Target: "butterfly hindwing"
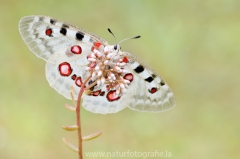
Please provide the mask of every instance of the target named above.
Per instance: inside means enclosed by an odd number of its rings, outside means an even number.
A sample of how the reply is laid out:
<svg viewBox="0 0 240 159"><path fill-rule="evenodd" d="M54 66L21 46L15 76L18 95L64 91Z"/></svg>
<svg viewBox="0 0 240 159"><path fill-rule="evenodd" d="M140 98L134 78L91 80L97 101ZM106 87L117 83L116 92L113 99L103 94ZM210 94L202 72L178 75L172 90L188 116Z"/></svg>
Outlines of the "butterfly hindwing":
<svg viewBox="0 0 240 159"><path fill-rule="evenodd" d="M70 93L71 91L71 87L74 87L75 93L74 91L74 95L75 99L77 99L77 95L79 92L82 82L86 79L89 74L86 70L87 64L88 63L87 59L87 55L88 55L90 51L85 51L80 54L82 55L77 55L68 53L69 48L65 48L61 50L60 50L54 54L50 56L50 57L47 62L46 67L46 77L51 87L53 87L56 91L64 96L69 99L71 99ZM81 49L82 48L85 47L85 49L87 49L91 50L91 47L82 45ZM76 46L78 45L73 45Z"/></svg>

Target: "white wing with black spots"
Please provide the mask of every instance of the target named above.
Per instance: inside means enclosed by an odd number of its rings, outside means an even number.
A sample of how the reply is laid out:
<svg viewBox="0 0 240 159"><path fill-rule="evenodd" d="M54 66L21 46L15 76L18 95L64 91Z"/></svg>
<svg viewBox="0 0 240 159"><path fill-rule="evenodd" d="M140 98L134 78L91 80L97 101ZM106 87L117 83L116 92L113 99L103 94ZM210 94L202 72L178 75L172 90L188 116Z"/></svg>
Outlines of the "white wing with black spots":
<svg viewBox="0 0 240 159"><path fill-rule="evenodd" d="M74 98L77 99L79 92L85 79L89 76L92 78L87 82L86 87L92 86L82 97L83 99L82 106L86 109L94 113L99 113L104 114L111 113L115 113L127 107L131 109L146 112L160 112L170 109L175 106L175 101L174 96L170 88L162 78L158 74L132 54L120 51L120 44L109 45L104 39L85 30L53 18L45 16L28 16L21 19L19 23L19 28L21 36L31 51L39 57L47 61L46 68L46 77L50 85L59 93L69 99L71 99L70 93L73 86L74 88Z"/></svg>
<svg viewBox="0 0 240 159"><path fill-rule="evenodd" d="M128 66L131 72L135 73L134 74L134 79L130 86L129 93L130 93L131 101L130 105L128 105L128 107L134 110L136 110L144 112L160 112L168 110L174 107L176 103L175 104L175 99L172 91L165 81L151 68L147 65L145 64L138 58L129 53L125 53L126 56L129 60Z"/></svg>
<svg viewBox="0 0 240 159"><path fill-rule="evenodd" d="M83 29L74 26L65 22L49 17L39 15L41 16L27 16L22 18L19 23L19 30L22 37L25 42L31 51L37 55L37 56L46 60L53 54L54 54L60 50L69 46L74 45L78 43L93 45L94 42L99 41L106 45L108 45L106 41L100 37Z"/></svg>

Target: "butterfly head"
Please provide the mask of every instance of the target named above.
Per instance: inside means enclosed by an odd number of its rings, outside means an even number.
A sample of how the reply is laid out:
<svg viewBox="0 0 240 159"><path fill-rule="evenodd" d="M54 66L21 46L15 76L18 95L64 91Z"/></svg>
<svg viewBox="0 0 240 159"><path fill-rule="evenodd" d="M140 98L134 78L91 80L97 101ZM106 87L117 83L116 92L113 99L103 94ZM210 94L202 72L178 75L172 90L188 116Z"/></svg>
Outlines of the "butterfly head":
<svg viewBox="0 0 240 159"><path fill-rule="evenodd" d="M113 47L114 51L118 52L121 48L119 44L115 44Z"/></svg>
<svg viewBox="0 0 240 159"><path fill-rule="evenodd" d="M118 48L118 44L114 45L114 50L117 50Z"/></svg>
<svg viewBox="0 0 240 159"><path fill-rule="evenodd" d="M104 46L104 47L103 51L105 55L112 54L115 56L115 55L120 54L118 53L122 51L120 51L121 49L121 48L119 44L114 44L116 45L108 45Z"/></svg>
<svg viewBox="0 0 240 159"><path fill-rule="evenodd" d="M139 36L134 36L136 37L127 38L122 40L114 45L113 48L116 52L120 52L119 51L121 48L119 44L124 41L127 40L132 39L136 39L141 37ZM113 36L115 40L116 43L116 37L115 36L109 28L108 29L108 30Z"/></svg>

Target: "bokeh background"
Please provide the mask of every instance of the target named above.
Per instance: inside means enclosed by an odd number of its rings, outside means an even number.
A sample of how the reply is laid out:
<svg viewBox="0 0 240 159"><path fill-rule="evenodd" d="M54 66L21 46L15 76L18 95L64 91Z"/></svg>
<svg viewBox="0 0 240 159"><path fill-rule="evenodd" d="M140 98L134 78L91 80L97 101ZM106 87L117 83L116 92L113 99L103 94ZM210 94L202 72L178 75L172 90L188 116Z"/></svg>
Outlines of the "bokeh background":
<svg viewBox="0 0 240 159"><path fill-rule="evenodd" d="M76 145L76 133L62 130L61 125L75 125L75 113L68 111L63 105L71 102L52 89L45 78L45 62L31 53L21 38L18 29L18 23L21 17L28 15L46 15L54 17L86 29L101 36L111 44L115 43L112 35L108 33L107 28L111 28L118 40L137 35L142 35L140 39L127 41L121 44L122 50L130 52L138 56L153 67L167 82L171 87L176 97L177 105L173 110L158 114L134 112L128 108L116 114L104 115L94 114L82 109L82 120L83 134L86 135L100 130L103 132L102 136L92 141L84 142L84 152L121 152L125 151L150 152L157 150L165 152L166 150L172 154L172 158L177 159L182 158L187 159L198 158L211 159L240 158L240 83L240 0L187 0L183 1L171 0L103 0L99 1L95 0L45 0L39 1L23 0L19 1L9 0L0 0L0 61L1 65L0 76L0 159L72 159L77 158L77 154L68 149L61 141L63 136Z"/></svg>

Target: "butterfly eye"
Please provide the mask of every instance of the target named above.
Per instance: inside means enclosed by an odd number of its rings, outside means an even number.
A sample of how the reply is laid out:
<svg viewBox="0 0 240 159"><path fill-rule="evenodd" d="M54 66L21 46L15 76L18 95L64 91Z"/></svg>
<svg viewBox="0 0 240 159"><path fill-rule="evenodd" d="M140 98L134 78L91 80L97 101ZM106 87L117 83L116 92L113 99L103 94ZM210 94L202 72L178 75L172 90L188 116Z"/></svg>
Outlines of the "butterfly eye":
<svg viewBox="0 0 240 159"><path fill-rule="evenodd" d="M114 45L114 50L117 50L117 45L118 44Z"/></svg>

